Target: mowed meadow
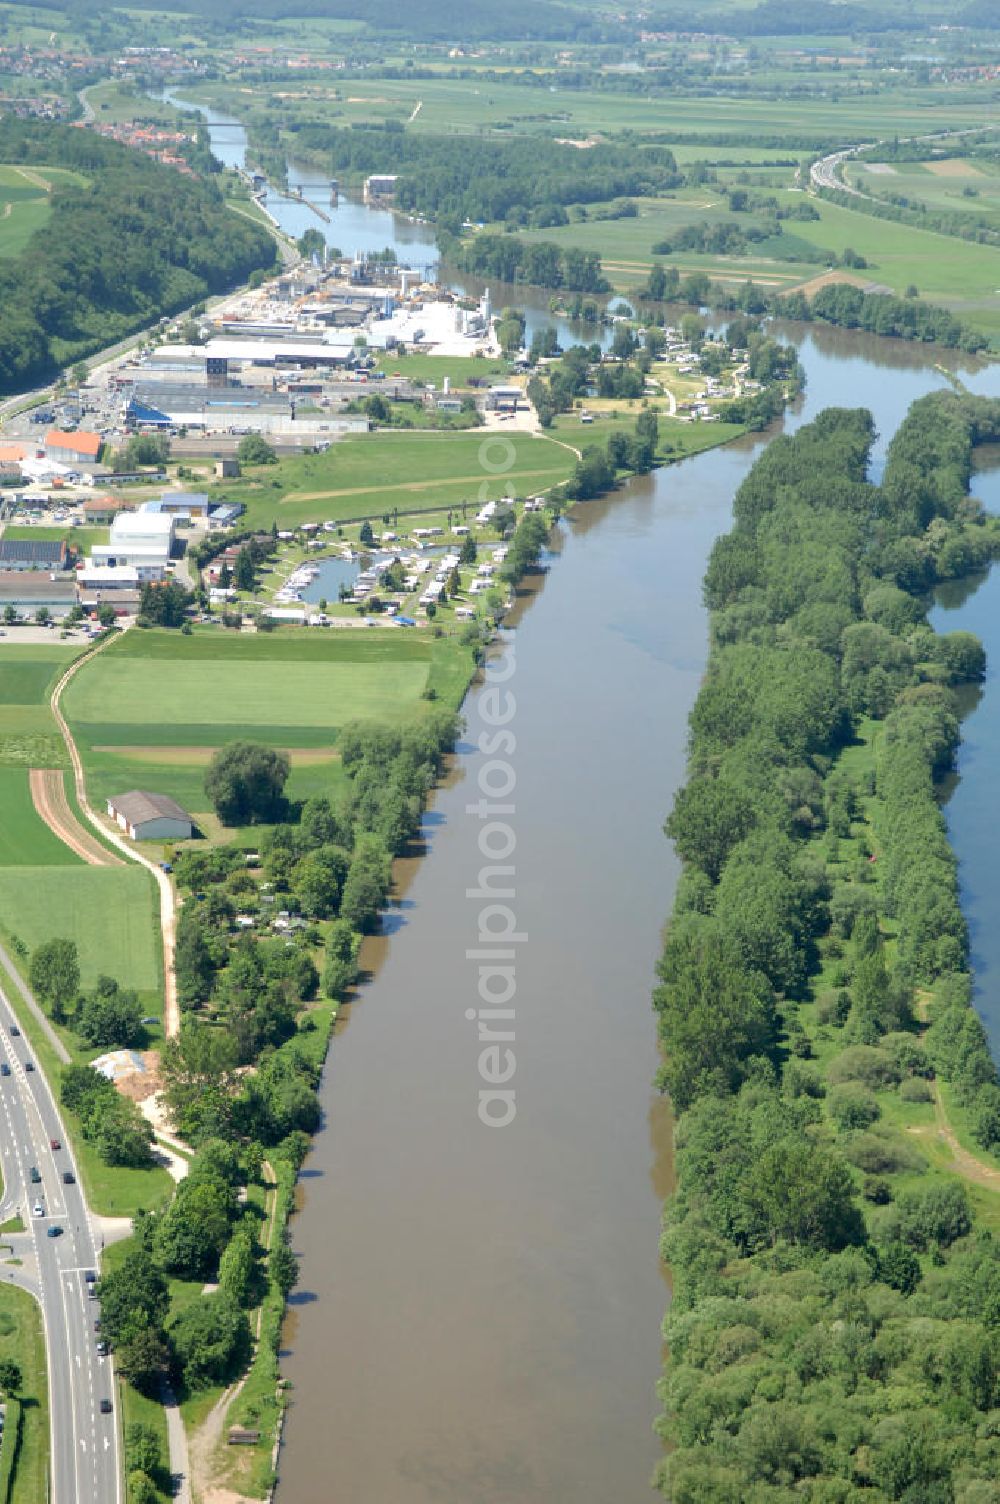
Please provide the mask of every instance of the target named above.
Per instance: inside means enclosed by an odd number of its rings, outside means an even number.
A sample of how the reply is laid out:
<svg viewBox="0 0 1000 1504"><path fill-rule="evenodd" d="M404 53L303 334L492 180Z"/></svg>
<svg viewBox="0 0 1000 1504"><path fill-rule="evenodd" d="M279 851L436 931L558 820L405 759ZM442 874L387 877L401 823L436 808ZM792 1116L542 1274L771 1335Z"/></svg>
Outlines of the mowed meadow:
<svg viewBox="0 0 1000 1504"><path fill-rule="evenodd" d="M140 991L153 1011L159 1008L162 969L154 927L153 891L149 874L136 866L89 867L54 835L36 812L28 783L31 768L66 770L69 758L48 704L53 687L80 649L60 643L24 644L9 639L0 644L0 935L31 950L55 933L74 940L78 946L83 984L90 987L103 972ZM62 771L67 794L71 795L71 778Z"/></svg>
<svg viewBox="0 0 1000 1504"><path fill-rule="evenodd" d="M548 437L500 429L486 432L390 432L347 436L322 453L305 455L254 471L248 479L214 487L213 496L246 503L248 526L290 528L308 520L342 522L409 512L463 507L474 514L486 499L541 492L569 478L576 454Z"/></svg>
<svg viewBox="0 0 1000 1504"><path fill-rule="evenodd" d="M409 709L416 713L427 691L445 703L458 705L468 677L468 651L452 640L396 629L345 628L327 632L283 627L274 633L226 634L216 630L186 634L136 629L119 638L84 667L66 690L64 709L84 759L90 796L95 804L133 787L168 794L193 814L204 834L219 834L204 791L205 771L215 749L238 738L260 741L289 752L293 768L286 793L293 800L333 791L342 778L336 747L338 730L350 720L396 720Z"/></svg>

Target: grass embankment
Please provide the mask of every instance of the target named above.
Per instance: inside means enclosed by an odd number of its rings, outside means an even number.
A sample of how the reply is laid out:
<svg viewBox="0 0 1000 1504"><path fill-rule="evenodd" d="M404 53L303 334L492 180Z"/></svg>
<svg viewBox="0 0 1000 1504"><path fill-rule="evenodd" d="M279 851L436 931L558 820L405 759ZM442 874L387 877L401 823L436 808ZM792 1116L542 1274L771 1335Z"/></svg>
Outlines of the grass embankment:
<svg viewBox="0 0 1000 1504"><path fill-rule="evenodd" d="M22 1384L16 1403L8 1402L7 1423L0 1452L0 1497L12 1504L38 1504L47 1497L49 1433L48 1397L42 1317L39 1307L29 1293L4 1284L0 1289L0 1360L13 1360L21 1370Z"/></svg>

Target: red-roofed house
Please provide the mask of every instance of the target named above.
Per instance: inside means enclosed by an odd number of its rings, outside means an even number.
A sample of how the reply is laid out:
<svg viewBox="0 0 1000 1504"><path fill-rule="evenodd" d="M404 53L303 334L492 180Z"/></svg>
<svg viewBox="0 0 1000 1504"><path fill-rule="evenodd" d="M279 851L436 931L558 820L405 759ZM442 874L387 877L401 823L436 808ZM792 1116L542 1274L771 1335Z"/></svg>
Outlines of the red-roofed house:
<svg viewBox="0 0 1000 1504"><path fill-rule="evenodd" d="M45 435L45 453L47 458L63 463L93 463L97 461L102 445L102 440L99 434L82 431L64 432L53 429Z"/></svg>

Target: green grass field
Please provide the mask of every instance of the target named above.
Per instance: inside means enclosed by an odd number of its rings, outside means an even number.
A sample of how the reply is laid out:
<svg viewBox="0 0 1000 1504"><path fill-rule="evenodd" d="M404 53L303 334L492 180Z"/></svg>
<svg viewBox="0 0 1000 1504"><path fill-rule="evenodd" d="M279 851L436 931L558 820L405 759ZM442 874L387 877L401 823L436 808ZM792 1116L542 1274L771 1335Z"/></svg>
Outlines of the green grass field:
<svg viewBox="0 0 1000 1504"><path fill-rule="evenodd" d="M31 237L47 223L50 213L49 187L83 180L70 170L45 167L23 168L11 165L0 165L0 257L15 257L23 251Z"/></svg>
<svg viewBox="0 0 1000 1504"><path fill-rule="evenodd" d="M199 817L210 809L204 789L205 768L214 748L234 739L251 738L291 750L293 768L287 791L292 800L334 789L344 777L333 750L339 726L355 718L394 719L418 709L424 689L431 687L442 702L458 705L471 672L469 653L453 639L400 630L319 632L284 627L274 634L243 636L210 629L187 636L166 632L129 632L85 666L67 689L65 707L86 764L89 792L95 802L135 786L169 794Z"/></svg>
<svg viewBox="0 0 1000 1504"><path fill-rule="evenodd" d="M880 195L888 193L903 196L912 202L920 202L932 210L997 219L1000 215L1000 175L994 162L986 158L965 159L956 157L939 162L848 163L845 175L848 181L864 192Z"/></svg>
<svg viewBox="0 0 1000 1504"><path fill-rule="evenodd" d="M394 353L380 356L376 363L378 369L385 372L387 378L397 375L416 381L432 382L439 386L446 376L456 386L466 386L471 378L482 378L494 381L503 381L509 369L508 362L502 359L489 359L472 356L451 356L424 354L408 354L402 357ZM387 379L386 383L362 384L364 395L384 390L392 383Z"/></svg>
<svg viewBox="0 0 1000 1504"><path fill-rule="evenodd" d="M80 861L49 829L36 813L29 788L28 770L24 769L0 766L0 867L45 867L78 865Z"/></svg>
<svg viewBox="0 0 1000 1504"><path fill-rule="evenodd" d="M44 644L19 644L14 636L0 640L0 768L58 768L68 766L68 755L48 705L51 690L59 674L72 660L79 648L58 643ZM0 816L6 811L0 794Z"/></svg>
<svg viewBox="0 0 1000 1504"><path fill-rule="evenodd" d="M515 431L349 435L323 453L299 456L253 472L241 481L214 487L214 494L246 503L246 525L290 527L301 522L376 517L386 514L460 505L464 500L478 508L485 500L509 494L532 494L565 480L573 469L573 456L549 439Z"/></svg>
<svg viewBox="0 0 1000 1504"><path fill-rule="evenodd" d="M785 221L783 236L753 247L747 256L712 256L683 250L656 257L651 247L687 224L751 223L752 217L730 215L725 200L709 192L686 189L669 199L639 201L639 215L633 219L603 221L594 219L555 228L522 232L526 238L599 251L606 274L618 290L629 292L644 283L653 260L661 259L682 271L706 271L711 277L732 282L750 278L776 289L797 287L824 272L831 263L821 252L838 258L848 247L863 256L868 266L857 275L901 295L912 283L926 300L951 307L959 317L991 334L1000 329L1000 249L883 219L816 198L809 199L821 216L815 221ZM800 192L776 189L777 199L790 207L804 200ZM815 259L800 259L807 247L815 247ZM1000 211L1000 181L997 177L997 204Z"/></svg>
<svg viewBox="0 0 1000 1504"><path fill-rule="evenodd" d="M9 1504L36 1504L47 1497L49 1438L48 1398L43 1328L40 1308L28 1293L6 1284L0 1287L0 1359L13 1359L21 1369L23 1382L20 1444L13 1476Z"/></svg>
<svg viewBox="0 0 1000 1504"><path fill-rule="evenodd" d="M774 98L726 92L721 79L712 95L632 94L561 87L557 72L549 89L509 81L443 74L439 79L347 79L332 90L329 80L300 82L288 104L299 116L347 126L360 121L410 120L418 101L422 107L409 126L418 132L471 134L503 132L538 133L582 139L595 132L612 133L627 129L660 134L669 145L670 134L716 136L721 133L798 139L804 135L849 140L872 139L872 135L902 135L982 123L981 91L951 87L895 89L873 96L836 98L818 88L805 105L800 97ZM187 96L245 113L256 101L251 87L212 83L185 90ZM727 145L724 151L735 156L737 149Z"/></svg>
<svg viewBox="0 0 1000 1504"><path fill-rule="evenodd" d="M56 935L74 940L78 948L83 986L92 986L100 974L112 975L123 985L152 995L161 986L161 965L153 933L152 878L148 872L136 866L95 867L78 863L60 866L7 866L0 868L0 923L8 935L16 935L31 949Z"/></svg>

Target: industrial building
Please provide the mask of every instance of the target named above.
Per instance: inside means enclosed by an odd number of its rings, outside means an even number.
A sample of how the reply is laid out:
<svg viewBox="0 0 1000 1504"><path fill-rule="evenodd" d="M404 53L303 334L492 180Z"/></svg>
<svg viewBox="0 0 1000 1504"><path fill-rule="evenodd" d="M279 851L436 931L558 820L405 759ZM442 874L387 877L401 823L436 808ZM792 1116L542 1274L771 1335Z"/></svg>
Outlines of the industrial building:
<svg viewBox="0 0 1000 1504"><path fill-rule="evenodd" d="M138 569L134 566L126 565L97 565L88 562L78 571L76 576L81 592L89 594L96 592L123 591L135 592L137 600L140 581Z"/></svg>
<svg viewBox="0 0 1000 1504"><path fill-rule="evenodd" d="M372 174L364 180L364 196L365 200L389 198L395 196L398 174Z"/></svg>
<svg viewBox="0 0 1000 1504"><path fill-rule="evenodd" d="M84 431L66 432L53 429L46 434L44 442L45 457L63 464L76 463L96 463L102 446L102 440L99 434Z"/></svg>
<svg viewBox="0 0 1000 1504"><path fill-rule="evenodd" d="M190 839L193 827L192 819L183 808L168 796L135 790L107 800L107 813L132 840L181 840Z"/></svg>
<svg viewBox="0 0 1000 1504"><path fill-rule="evenodd" d="M63 616L77 604L76 582L72 576L57 576L40 571L0 569L0 611L9 606L22 615L31 616L44 607L54 616Z"/></svg>
<svg viewBox="0 0 1000 1504"><path fill-rule="evenodd" d="M145 503L143 510L183 519L207 519L209 514L209 499L206 493L178 492L164 492L160 498Z"/></svg>
<svg viewBox="0 0 1000 1504"><path fill-rule="evenodd" d="M0 537L0 571L32 571L63 572L69 568L69 556L66 542L30 539L14 540Z"/></svg>
<svg viewBox="0 0 1000 1504"><path fill-rule="evenodd" d="M90 565L94 567L109 566L129 566L136 569L139 583L164 579L175 537L176 519L170 515L144 508L136 512L119 514L111 524L109 544L94 546L90 556Z"/></svg>

